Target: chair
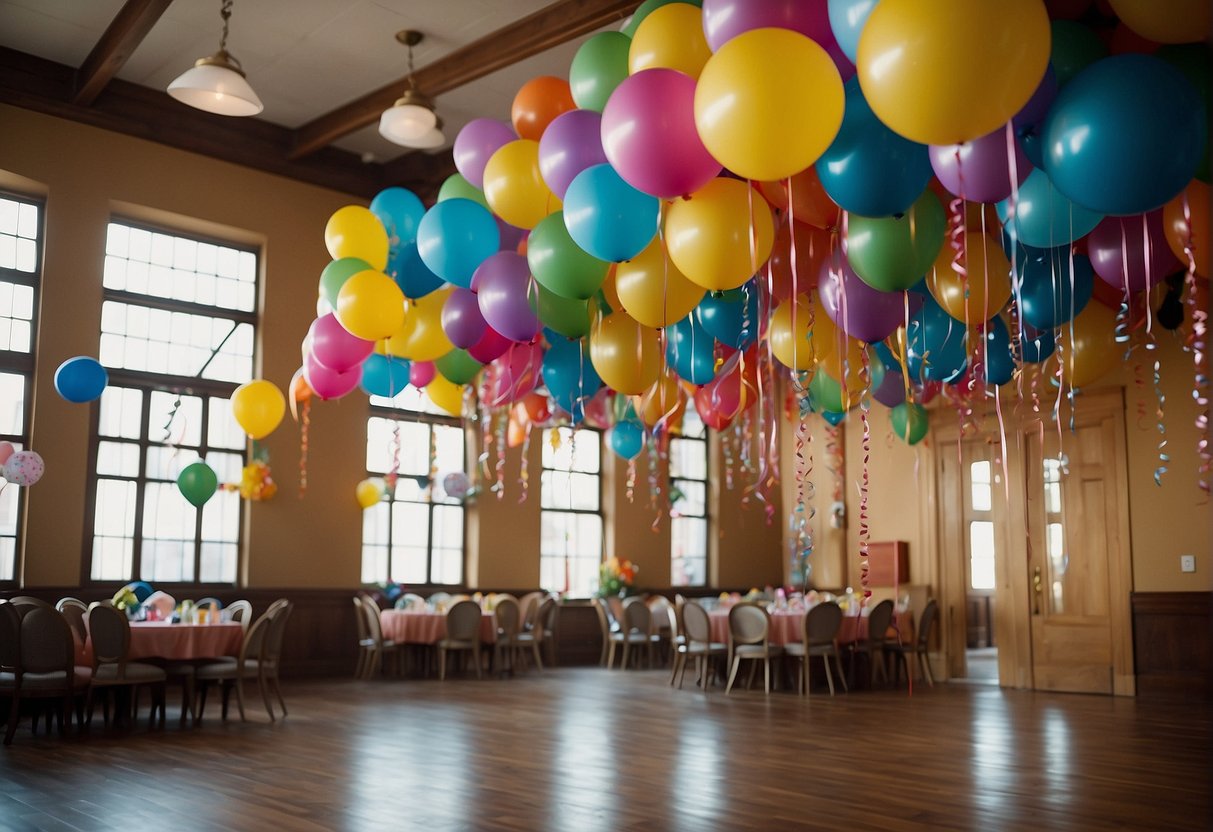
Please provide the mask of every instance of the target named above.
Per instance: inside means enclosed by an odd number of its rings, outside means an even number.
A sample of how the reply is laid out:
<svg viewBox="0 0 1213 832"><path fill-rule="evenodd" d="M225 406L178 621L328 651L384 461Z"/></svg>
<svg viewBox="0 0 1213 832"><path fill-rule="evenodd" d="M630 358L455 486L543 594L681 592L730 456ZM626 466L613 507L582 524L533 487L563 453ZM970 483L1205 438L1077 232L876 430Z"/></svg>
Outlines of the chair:
<svg viewBox="0 0 1213 832"><path fill-rule="evenodd" d="M539 605L546 594L538 590L524 594L518 601L520 610L520 619L522 623L521 630L524 631L532 629L535 625L536 617Z"/></svg>
<svg viewBox="0 0 1213 832"><path fill-rule="evenodd" d="M31 596L15 596L9 599L9 603L18 606L31 606L54 609L54 607L44 600Z"/></svg>
<svg viewBox="0 0 1213 832"><path fill-rule="evenodd" d="M899 685L901 669L904 664L908 678L912 672L909 666L909 656L915 656L922 677L926 679L929 686L933 687L934 681L929 658L929 643L931 632L938 615L938 604L933 598L925 607L918 623L914 644L905 645L890 643L886 644L884 649L888 650L894 658L896 671L895 683Z"/></svg>
<svg viewBox="0 0 1213 832"><path fill-rule="evenodd" d="M537 669L541 672L543 668L542 649L546 639L548 630L546 624L556 606L555 600L549 597L544 599L537 607L534 616L534 626L529 630L525 630L517 633L513 641L517 651L524 653L529 646Z"/></svg>
<svg viewBox="0 0 1213 832"><path fill-rule="evenodd" d="M223 609L224 607L223 603L218 599L214 597L206 597L194 603L195 609L212 606L218 609Z"/></svg>
<svg viewBox="0 0 1213 832"><path fill-rule="evenodd" d="M90 725L93 713L93 693L99 690L106 691L107 699L104 713L107 727L109 723L108 691L114 688L130 688L134 694L142 684L152 686L153 702L149 717L154 726L157 707L160 713L159 727L164 728L167 677L163 669L152 664L128 661L130 642L130 627L126 614L106 602L95 602L88 608L87 623L93 647L93 671L85 706Z"/></svg>
<svg viewBox="0 0 1213 832"><path fill-rule="evenodd" d="M698 681L707 691L713 676L711 660L714 656L727 655L728 647L725 643L711 642L711 628L709 616L699 603L688 601L681 605L681 619L684 642L676 646L675 657L675 666L678 679L678 686L681 690L687 658L695 657Z"/></svg>
<svg viewBox="0 0 1213 832"><path fill-rule="evenodd" d="M888 679L885 649L888 645L887 632L892 620L894 605L892 600L886 599L875 605L868 616L868 634L865 640L850 643L851 656L850 672L853 685L855 662L858 655L866 655L869 662L869 685L873 687L878 672L887 684Z"/></svg>
<svg viewBox="0 0 1213 832"><path fill-rule="evenodd" d="M782 646L771 644L769 639L770 627L770 618L766 610L753 603L743 602L733 606L729 613L729 632L732 661L725 693L730 693L742 661L762 661L764 672L764 691L769 694L771 688L770 659L782 655ZM751 685L758 665L752 664L746 687Z"/></svg>
<svg viewBox="0 0 1213 832"><path fill-rule="evenodd" d="M446 637L438 642L440 681L445 679L447 651L467 651L471 652L477 678L481 678L480 649L480 623L482 612L480 606L474 601L466 600L455 603L446 614Z"/></svg>
<svg viewBox="0 0 1213 832"><path fill-rule="evenodd" d="M238 600L233 602L227 607L222 610L222 619L225 621L238 622L246 632L252 619L252 606L250 602L246 600Z"/></svg>
<svg viewBox="0 0 1213 832"><path fill-rule="evenodd" d="M88 669L74 667L74 644L69 626L61 614L45 603L33 604L0 603L0 690L9 692L11 698L4 744L11 745L19 720L21 698L61 697L62 707L56 714L60 733L70 721L70 706L78 686L87 685ZM36 716L32 726L36 732L37 720ZM50 714L46 721L49 729Z"/></svg>
<svg viewBox="0 0 1213 832"><path fill-rule="evenodd" d="M544 604L540 603L540 612L536 615L537 627L541 625L543 630L542 641L542 651L545 655L545 659L549 667L556 666L557 631L560 612L560 604L557 597L550 595L544 600L552 602L547 610L546 617L543 613Z"/></svg>
<svg viewBox="0 0 1213 832"><path fill-rule="evenodd" d="M361 600L361 607L365 624L369 653L367 665L364 669L364 678L371 678L376 672L386 669L385 657L391 657L396 676L400 674L400 646L391 639L385 639L382 632L381 613L377 603L365 595Z"/></svg>
<svg viewBox="0 0 1213 832"><path fill-rule="evenodd" d="M594 598L591 603L595 610L598 619L602 641L599 665L609 667L613 664L614 652L613 644L617 640L622 642L622 634L619 630L618 625L613 623L609 609L604 599Z"/></svg>
<svg viewBox="0 0 1213 832"><path fill-rule="evenodd" d="M679 609L673 605L667 605L665 611L668 622L668 627L670 634L671 653L673 670L669 684L672 686L676 680L680 664L679 658L680 648L685 648L686 638L682 631L682 623Z"/></svg>
<svg viewBox="0 0 1213 832"><path fill-rule="evenodd" d="M518 645L521 623L519 603L511 596L498 597L494 609L495 636L493 666L504 673L507 657L511 676L514 669L514 658Z"/></svg>
<svg viewBox="0 0 1213 832"><path fill-rule="evenodd" d="M70 606L74 606L87 611L87 604L84 602L76 598L68 596L61 599L53 606L58 611L62 612L65 607Z"/></svg>
<svg viewBox="0 0 1213 832"><path fill-rule="evenodd" d="M269 637L275 617L280 614L281 608L272 607L251 625L246 633L238 657L227 657L214 662L201 665L195 671L199 699L194 718L195 725L200 723L204 712L209 685L214 682L223 684L222 717L226 721L231 688L235 688L241 721L247 721L244 698L244 680L257 679L265 706L272 722L275 718L270 701L262 665L269 655Z"/></svg>
<svg viewBox="0 0 1213 832"><path fill-rule="evenodd" d="M660 636L653 633L653 620L649 607L642 602L637 601L626 605L624 609L623 652L621 667L627 669L633 646L637 648L644 646L645 650L647 666L653 668L653 646L660 641Z"/></svg>
<svg viewBox="0 0 1213 832"><path fill-rule="evenodd" d="M74 598L63 598L54 606L66 619L76 640L81 647L87 642L88 636L85 618L87 607L85 603Z"/></svg>
<svg viewBox="0 0 1213 832"><path fill-rule="evenodd" d="M267 639L267 648L262 657L261 666L263 683L266 688L274 693L285 717L288 713L280 686L280 677L281 657L286 625L294 606L292 602L282 599L282 603L277 603L270 608L275 612Z"/></svg>
<svg viewBox="0 0 1213 832"><path fill-rule="evenodd" d="M812 607L804 616L802 628L802 640L784 645L785 655L803 660L798 686L803 695L808 695L810 688L810 665L812 657L818 656L823 659L830 695L834 696L834 681L829 659L833 656L840 679L846 690L836 638L842 619L842 609L835 602L823 602Z"/></svg>
<svg viewBox="0 0 1213 832"><path fill-rule="evenodd" d="M372 664L371 660L375 651L375 642L369 635L366 615L363 609L364 599L356 594L352 599L355 610L355 615L358 638L358 659L355 672L356 678L362 679L369 678L369 670Z"/></svg>

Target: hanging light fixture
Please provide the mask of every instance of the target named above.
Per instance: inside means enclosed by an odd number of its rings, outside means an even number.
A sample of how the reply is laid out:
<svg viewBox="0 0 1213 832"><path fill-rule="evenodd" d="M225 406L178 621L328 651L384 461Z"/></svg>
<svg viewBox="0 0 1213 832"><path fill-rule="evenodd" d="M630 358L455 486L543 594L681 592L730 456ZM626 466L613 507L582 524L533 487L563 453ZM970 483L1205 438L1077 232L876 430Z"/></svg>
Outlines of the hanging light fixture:
<svg viewBox="0 0 1213 832"><path fill-rule="evenodd" d="M392 107L382 113L379 125L379 132L385 139L401 146L413 148L437 148L446 142L441 129L441 124L435 113L432 102L416 88L414 76L413 47L422 42L423 34L414 30L402 30L396 34L396 39L408 48L408 88Z"/></svg>
<svg viewBox="0 0 1213 832"><path fill-rule="evenodd" d="M223 20L223 30L218 51L211 56L199 59L194 66L175 79L167 88L169 95L185 104L211 113L230 116L251 116L260 113L265 107L247 80L239 62L226 51L226 45L233 0L221 0L221 16Z"/></svg>

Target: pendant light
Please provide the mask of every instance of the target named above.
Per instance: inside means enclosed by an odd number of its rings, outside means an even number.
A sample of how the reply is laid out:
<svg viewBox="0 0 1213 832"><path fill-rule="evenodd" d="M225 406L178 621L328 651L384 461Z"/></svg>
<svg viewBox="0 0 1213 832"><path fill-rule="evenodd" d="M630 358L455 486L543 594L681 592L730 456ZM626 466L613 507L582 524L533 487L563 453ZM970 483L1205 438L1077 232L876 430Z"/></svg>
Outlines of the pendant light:
<svg viewBox="0 0 1213 832"><path fill-rule="evenodd" d="M424 36L416 30L402 30L396 34L396 39L408 48L408 87L401 98L396 101L393 106L382 113L379 125L379 132L386 139L398 145L413 148L434 148L446 143L431 100L416 88L414 76L413 47L420 43Z"/></svg>
<svg viewBox="0 0 1213 832"><path fill-rule="evenodd" d="M170 96L192 107L220 115L235 116L254 116L264 109L262 102L247 81L239 62L226 51L226 45L233 0L221 0L221 15L223 22L223 29L218 51L211 56L199 59L194 66L175 79L166 89Z"/></svg>

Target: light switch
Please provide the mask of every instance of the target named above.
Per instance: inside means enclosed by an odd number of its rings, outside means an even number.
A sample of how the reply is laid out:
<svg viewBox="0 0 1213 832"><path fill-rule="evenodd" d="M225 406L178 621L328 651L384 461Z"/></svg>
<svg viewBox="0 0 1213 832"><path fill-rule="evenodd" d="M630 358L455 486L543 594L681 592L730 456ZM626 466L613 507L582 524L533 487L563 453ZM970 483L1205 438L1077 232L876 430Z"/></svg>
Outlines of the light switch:
<svg viewBox="0 0 1213 832"><path fill-rule="evenodd" d="M1187 573L1191 573L1196 571L1195 559L1194 555L1180 555L1181 568L1181 572Z"/></svg>

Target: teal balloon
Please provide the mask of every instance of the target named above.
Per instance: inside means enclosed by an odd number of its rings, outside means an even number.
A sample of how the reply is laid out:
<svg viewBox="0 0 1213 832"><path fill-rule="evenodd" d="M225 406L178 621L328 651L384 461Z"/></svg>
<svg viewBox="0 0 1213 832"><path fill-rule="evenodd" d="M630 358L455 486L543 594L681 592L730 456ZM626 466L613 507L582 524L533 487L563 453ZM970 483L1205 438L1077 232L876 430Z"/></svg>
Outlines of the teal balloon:
<svg viewBox="0 0 1213 832"><path fill-rule="evenodd" d="M426 211L424 204L413 192L401 187L390 187L377 194L370 203L369 209L380 221L387 231L391 248L415 242L419 224Z"/></svg>
<svg viewBox="0 0 1213 832"><path fill-rule="evenodd" d="M585 169L574 178L565 193L563 204L564 223L572 240L584 251L602 261L621 262L633 258L647 247L656 235L660 201L655 197L644 193L625 182L610 164L598 164Z"/></svg>
<svg viewBox="0 0 1213 832"><path fill-rule="evenodd" d="M335 309L337 305L337 300L340 289L348 279L359 272L372 269L370 264L360 258L344 257L330 262L322 271L319 287L321 296Z"/></svg>
<svg viewBox="0 0 1213 832"><path fill-rule="evenodd" d="M929 381L949 382L958 379L964 372L967 361L967 350L965 342L965 327L945 312L932 298L928 297L924 302L921 310L911 318L907 332L907 362L911 379L916 382Z"/></svg>
<svg viewBox="0 0 1213 832"><path fill-rule="evenodd" d="M419 225L417 247L421 260L431 272L449 283L465 288L470 288L472 276L481 263L499 250L500 236L497 222L487 208L474 201L464 198L453 198L436 204L426 213Z"/></svg>
<svg viewBox="0 0 1213 832"><path fill-rule="evenodd" d="M1071 201L1057 189L1043 170L1035 168L1020 187L1013 225L1012 238L1021 244L1036 248L1051 248L1068 244L1086 235L1103 219L1103 215ZM1009 222L1009 202L1004 200L996 205L999 218L1004 224Z"/></svg>
<svg viewBox="0 0 1213 832"><path fill-rule="evenodd" d="M1191 43L1187 44L1168 44L1160 47L1153 55L1178 69L1195 89L1200 99L1207 104L1213 99L1213 84L1211 80L1209 51L1208 46L1202 43ZM1207 183L1211 182L1210 155L1210 143L1206 141L1203 155L1195 173L1195 177Z"/></svg>
<svg viewBox="0 0 1213 832"><path fill-rule="evenodd" d="M1042 249L1020 247L1015 260L1019 275L1019 308L1023 321L1038 329L1051 329L1066 323L1083 310L1092 297L1094 285L1094 270L1087 255L1072 255L1068 246L1058 248Z"/></svg>
<svg viewBox="0 0 1213 832"><path fill-rule="evenodd" d="M985 336L985 379L988 384L999 386L1007 383L1012 379L1015 367L1011 351L1010 335L1007 327L1001 318L996 317L987 322Z"/></svg>
<svg viewBox="0 0 1213 832"><path fill-rule="evenodd" d="M539 285L562 297L584 300L594 296L603 284L611 264L588 253L574 241L566 227L564 211L556 211L541 220L530 233L527 242L527 262Z"/></svg>
<svg viewBox="0 0 1213 832"><path fill-rule="evenodd" d="M711 381L715 374L715 339L693 315L689 315L666 329L667 336L666 353L668 364L680 378L697 385L702 385Z"/></svg>
<svg viewBox="0 0 1213 832"><path fill-rule="evenodd" d="M584 340L564 338L549 332L548 336L549 348L543 356L542 376L553 402L565 412L570 414L575 424L580 423L584 417L584 403L592 397L602 385L601 380L591 363L588 344Z"/></svg>
<svg viewBox="0 0 1213 832"><path fill-rule="evenodd" d="M601 113L613 90L629 75L629 54L632 38L621 32L600 32L587 40L577 51L572 61L569 72L569 81L572 97L578 108Z"/></svg>
<svg viewBox="0 0 1213 832"><path fill-rule="evenodd" d="M832 426L836 426L845 420L847 415L846 412L826 411L822 411L821 414L824 420Z"/></svg>
<svg viewBox="0 0 1213 832"><path fill-rule="evenodd" d="M372 353L363 363L360 384L363 391L370 395L392 398L401 393L409 383L411 364L408 360L394 356Z"/></svg>
<svg viewBox="0 0 1213 832"><path fill-rule="evenodd" d="M387 273L398 285L406 297L416 299L427 295L445 285L445 281L431 271L422 260L415 243L410 243L392 252L389 258ZM329 301L335 309L336 300Z"/></svg>
<svg viewBox="0 0 1213 832"><path fill-rule="evenodd" d="M702 8L703 0L645 0L636 10L623 28L622 33L630 39L634 36L641 22L656 9L675 2L683 2Z"/></svg>
<svg viewBox="0 0 1213 832"><path fill-rule="evenodd" d="M1077 22L1069 20L1053 20L1051 24L1052 41L1050 62L1055 72L1056 81L1059 87L1064 86L1084 68L1107 56L1107 48L1097 35L1089 28Z"/></svg>
<svg viewBox="0 0 1213 832"><path fill-rule="evenodd" d="M903 402L890 410L890 419L894 433L909 445L914 445L921 441L927 434L929 426L929 413L922 405L911 402Z"/></svg>
<svg viewBox="0 0 1213 832"><path fill-rule="evenodd" d="M466 350L460 349L454 349L434 361L435 367L442 376L454 384L459 385L467 384L473 380L484 365L470 356Z"/></svg>
<svg viewBox="0 0 1213 832"><path fill-rule="evenodd" d="M440 187L436 202L441 202L458 198L468 199L481 205L487 210L491 210L483 191L473 185L460 174L456 173L448 177Z"/></svg>
<svg viewBox="0 0 1213 832"><path fill-rule="evenodd" d="M758 286L752 279L740 288L720 293L708 293L693 313L710 335L723 344L734 349L746 349L758 339L759 319Z"/></svg>
<svg viewBox="0 0 1213 832"><path fill-rule="evenodd" d="M218 479L216 473L206 463L198 461L186 466L179 475L177 481L178 487L182 495L195 507L200 508L213 496L218 486Z"/></svg>
<svg viewBox="0 0 1213 832"><path fill-rule="evenodd" d="M592 321L590 301L561 297L539 283L538 288L536 310L539 320L546 327L562 336L569 338L581 338L589 333Z"/></svg>
<svg viewBox="0 0 1213 832"><path fill-rule="evenodd" d="M608 441L613 451L622 458L629 460L636 458L644 448L645 435L643 427L640 423L635 421L627 420L616 422L608 432Z"/></svg>
<svg viewBox="0 0 1213 832"><path fill-rule="evenodd" d="M1038 331L1026 326L1021 328L1020 339L1020 357L1026 363L1041 363L1054 353L1056 346L1056 337L1054 331L1050 330Z"/></svg>
<svg viewBox="0 0 1213 832"><path fill-rule="evenodd" d="M859 40L862 29L868 18L877 4L879 0L828 0L828 12L831 31L840 48L852 63L856 63Z"/></svg>

